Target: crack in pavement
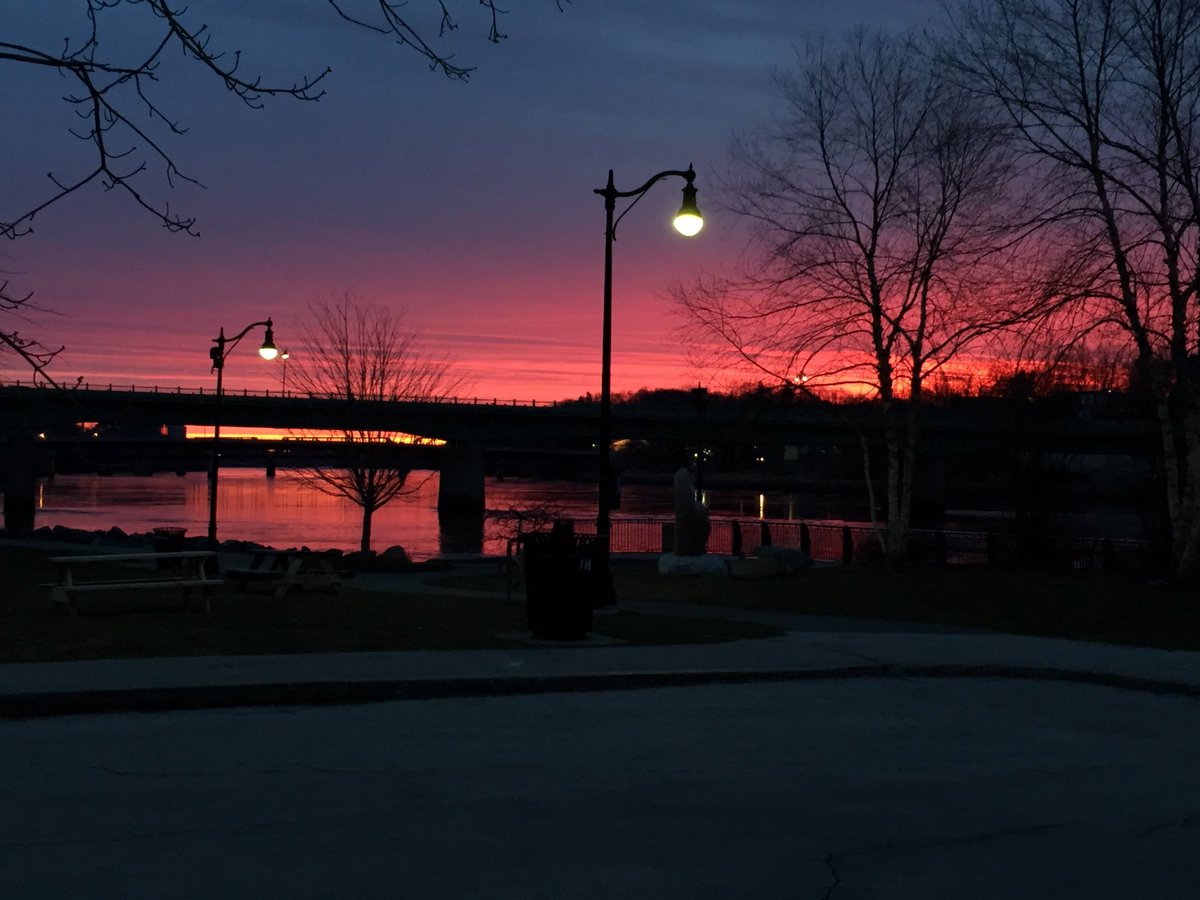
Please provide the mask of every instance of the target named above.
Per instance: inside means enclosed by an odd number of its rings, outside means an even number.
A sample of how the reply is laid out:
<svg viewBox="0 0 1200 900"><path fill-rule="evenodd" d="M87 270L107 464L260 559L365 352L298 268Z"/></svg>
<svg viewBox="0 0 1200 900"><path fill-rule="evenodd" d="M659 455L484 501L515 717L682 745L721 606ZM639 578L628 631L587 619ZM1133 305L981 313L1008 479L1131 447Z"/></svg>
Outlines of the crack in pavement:
<svg viewBox="0 0 1200 900"><path fill-rule="evenodd" d="M1200 823L1200 814L1193 813L1185 816L1178 821L1161 823L1148 826L1136 835L1140 839L1145 839L1164 831L1173 830L1185 830L1197 827Z"/></svg>
<svg viewBox="0 0 1200 900"><path fill-rule="evenodd" d="M828 900L833 888L843 881L837 868L838 861L854 857L863 857L886 852L900 852L974 845L1005 838L1034 836L1079 824L1079 822L1061 821L971 834L921 840L890 842L868 846L835 854L831 852L826 857L826 863L837 880L825 895L824 900Z"/></svg>
<svg viewBox="0 0 1200 900"><path fill-rule="evenodd" d="M841 878L836 865L836 859L832 853L827 853L825 859L825 863L831 874L832 880L825 892L822 896L821 900L830 900L834 891L841 883Z"/></svg>

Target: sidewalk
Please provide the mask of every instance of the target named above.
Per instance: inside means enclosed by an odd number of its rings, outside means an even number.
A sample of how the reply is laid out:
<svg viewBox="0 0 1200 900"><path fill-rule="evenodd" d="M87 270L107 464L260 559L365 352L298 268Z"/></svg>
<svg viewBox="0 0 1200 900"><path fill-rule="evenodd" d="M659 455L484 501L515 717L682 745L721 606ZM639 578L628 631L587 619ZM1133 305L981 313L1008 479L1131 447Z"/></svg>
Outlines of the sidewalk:
<svg viewBox="0 0 1200 900"><path fill-rule="evenodd" d="M764 622L787 631L782 637L705 645L629 646L595 640L576 644L528 643L501 650L376 652L254 656L209 656L0 665L0 719L53 715L250 706L355 703L385 700L644 688L660 686L875 677L975 677L1064 680L1200 698L1200 652L1166 651L1045 638L961 631L932 625L780 614L677 604L625 602L623 609L654 614L715 616ZM363 588L432 590L412 576L363 575L355 583Z"/></svg>

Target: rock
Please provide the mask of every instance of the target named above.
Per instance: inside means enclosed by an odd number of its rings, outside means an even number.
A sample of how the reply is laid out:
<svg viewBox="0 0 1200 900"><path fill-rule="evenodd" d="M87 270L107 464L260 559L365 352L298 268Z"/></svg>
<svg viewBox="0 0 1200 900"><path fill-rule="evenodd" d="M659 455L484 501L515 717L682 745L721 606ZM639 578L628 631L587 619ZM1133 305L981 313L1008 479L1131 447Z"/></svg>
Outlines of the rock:
<svg viewBox="0 0 1200 900"><path fill-rule="evenodd" d="M760 560L771 562L779 566L782 572L799 572L811 567L813 563L811 556L803 550L770 546L759 547L758 556Z"/></svg>
<svg viewBox="0 0 1200 900"><path fill-rule="evenodd" d="M775 558L735 558L731 560L730 569L730 575L735 578L748 579L758 579L774 577L785 572L784 565Z"/></svg>
<svg viewBox="0 0 1200 900"><path fill-rule="evenodd" d="M729 574L729 561L727 557L716 555L682 555L671 553L663 553L658 560L658 571L660 575L670 576L677 575L716 575L725 576Z"/></svg>

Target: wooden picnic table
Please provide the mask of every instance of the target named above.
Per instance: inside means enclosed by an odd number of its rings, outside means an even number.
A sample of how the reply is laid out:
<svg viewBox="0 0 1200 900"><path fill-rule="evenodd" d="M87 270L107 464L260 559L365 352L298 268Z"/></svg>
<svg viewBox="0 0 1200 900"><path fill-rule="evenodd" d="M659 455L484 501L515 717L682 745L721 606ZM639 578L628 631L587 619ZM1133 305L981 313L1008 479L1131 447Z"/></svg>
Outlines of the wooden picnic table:
<svg viewBox="0 0 1200 900"><path fill-rule="evenodd" d="M337 592L341 584L341 578L327 557L310 553L297 553L270 550L254 552L249 567L226 567L223 573L238 586L238 590L249 590L252 586L261 585L273 591L276 596L283 596L294 591L324 591Z"/></svg>
<svg viewBox="0 0 1200 900"><path fill-rule="evenodd" d="M209 592L214 587L224 583L209 563L215 561L216 553L211 551L177 551L82 555L49 557L57 567L57 581L48 585L52 601L66 605L73 612L77 612L76 597L80 594L145 589L179 589L184 610L188 608L193 589L199 589L207 612L210 608ZM100 564L122 564L123 571L115 576L110 573L98 574L95 568Z"/></svg>

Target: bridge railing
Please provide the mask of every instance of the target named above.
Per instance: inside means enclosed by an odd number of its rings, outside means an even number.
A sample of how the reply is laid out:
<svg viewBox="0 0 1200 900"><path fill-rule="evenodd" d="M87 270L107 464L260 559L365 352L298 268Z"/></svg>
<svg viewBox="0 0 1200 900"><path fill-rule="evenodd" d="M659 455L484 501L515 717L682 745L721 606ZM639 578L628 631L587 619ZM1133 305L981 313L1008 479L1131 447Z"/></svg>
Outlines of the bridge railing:
<svg viewBox="0 0 1200 900"><path fill-rule="evenodd" d="M212 396L216 388L126 384L111 382L92 383L83 381L57 388L44 381L15 379L10 381L0 380L0 388L17 388L55 390L166 395ZM421 396L396 397L395 402L434 402L454 406L488 406L512 408L551 408L580 402L561 400L546 400L492 397L452 397L433 399ZM344 400L340 394L283 389L226 389L222 390L225 397L250 397L307 400Z"/></svg>
<svg viewBox="0 0 1200 900"><path fill-rule="evenodd" d="M1009 533L914 529L910 531L910 559L915 562L950 565L1048 565L1079 570L1150 572L1155 566L1147 541L1130 539L1059 536L1031 538ZM869 525L826 522L713 519L708 547L710 553L755 555L765 546L806 550L815 560L850 564L879 559L879 545L873 529ZM674 518L650 517L614 518L611 523L611 548L614 553L661 553L670 549ZM595 534L595 520L576 520L573 524L578 534Z"/></svg>

